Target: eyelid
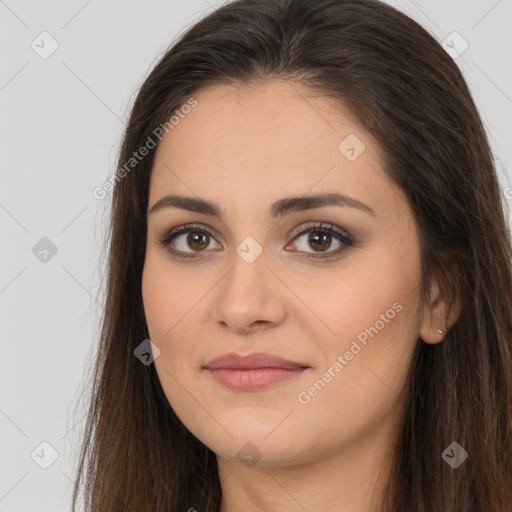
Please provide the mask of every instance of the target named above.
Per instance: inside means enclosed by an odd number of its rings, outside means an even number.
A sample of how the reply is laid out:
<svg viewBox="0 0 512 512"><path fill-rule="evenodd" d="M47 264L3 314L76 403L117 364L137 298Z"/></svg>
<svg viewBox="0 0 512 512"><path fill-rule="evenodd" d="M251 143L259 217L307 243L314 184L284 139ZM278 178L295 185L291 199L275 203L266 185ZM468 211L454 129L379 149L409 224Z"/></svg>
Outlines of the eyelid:
<svg viewBox="0 0 512 512"><path fill-rule="evenodd" d="M305 232L314 228L314 229L329 231L331 230L336 233L348 240L352 240L352 237L345 231L340 228L336 227L333 223L320 221L320 222L307 223L299 228L295 234L294 239L301 235Z"/></svg>
<svg viewBox="0 0 512 512"><path fill-rule="evenodd" d="M162 242L165 240L170 240L173 236L177 235L182 234L189 231L198 231L206 233L217 240L217 237L221 238L217 233L217 231L213 228L207 224L201 223L189 223L181 225L175 227L175 228L164 230L163 235L159 237L159 241Z"/></svg>

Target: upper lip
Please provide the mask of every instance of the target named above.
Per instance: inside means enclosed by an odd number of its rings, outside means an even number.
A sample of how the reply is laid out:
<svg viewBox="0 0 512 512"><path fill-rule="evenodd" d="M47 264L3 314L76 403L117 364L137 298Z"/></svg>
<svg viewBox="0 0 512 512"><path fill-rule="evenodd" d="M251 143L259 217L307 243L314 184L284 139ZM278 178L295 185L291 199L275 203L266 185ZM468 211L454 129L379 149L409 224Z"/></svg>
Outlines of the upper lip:
<svg viewBox="0 0 512 512"><path fill-rule="evenodd" d="M246 355L242 355L232 352L221 356L214 359L205 365L205 368L212 370L222 368L247 370L245 369L268 368L296 369L301 368L310 368L307 364L300 363L285 359L269 353L254 353Z"/></svg>

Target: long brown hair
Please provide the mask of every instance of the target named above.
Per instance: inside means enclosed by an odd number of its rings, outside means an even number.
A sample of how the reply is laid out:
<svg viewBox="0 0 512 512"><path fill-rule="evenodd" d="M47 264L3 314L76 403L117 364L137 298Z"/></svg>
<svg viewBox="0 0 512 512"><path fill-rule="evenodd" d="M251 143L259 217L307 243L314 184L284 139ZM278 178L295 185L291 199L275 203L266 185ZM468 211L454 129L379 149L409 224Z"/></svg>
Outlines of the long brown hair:
<svg viewBox="0 0 512 512"><path fill-rule="evenodd" d="M119 163L112 198L105 309L73 501L73 511L82 496L86 511L219 511L221 491L215 454L188 431L174 413L163 392L153 364L145 366L134 355L135 348L148 337L141 292L141 279L145 255L148 188L155 150L126 168L134 152L155 138L155 129L165 124L201 88L217 83L247 85L258 79L275 77L295 82L336 99L341 108L347 108L378 143L389 179L405 193L420 231L422 302L428 304L431 281L436 277L451 304L459 303L461 313L440 344L429 345L418 340L407 381L408 396L402 428L394 449L393 468L383 512L511 512L512 504L512 313L511 239L489 143L476 107L459 68L439 43L421 26L401 12L377 0L234 0L211 13L186 31L161 58L142 85L134 103L119 154ZM455 441L464 448L470 457L454 470L440 454Z"/></svg>

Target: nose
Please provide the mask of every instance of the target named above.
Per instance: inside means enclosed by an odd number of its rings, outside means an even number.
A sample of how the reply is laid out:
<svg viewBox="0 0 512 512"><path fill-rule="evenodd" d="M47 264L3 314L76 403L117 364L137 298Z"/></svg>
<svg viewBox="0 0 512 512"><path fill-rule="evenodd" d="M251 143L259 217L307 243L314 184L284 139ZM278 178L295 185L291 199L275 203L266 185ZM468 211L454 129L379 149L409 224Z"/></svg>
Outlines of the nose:
<svg viewBox="0 0 512 512"><path fill-rule="evenodd" d="M275 275L276 271L270 268L264 252L250 263L235 253L233 259L233 265L215 289L212 312L215 323L239 333L248 333L272 327L282 322L286 315L285 296L285 288L280 280Z"/></svg>

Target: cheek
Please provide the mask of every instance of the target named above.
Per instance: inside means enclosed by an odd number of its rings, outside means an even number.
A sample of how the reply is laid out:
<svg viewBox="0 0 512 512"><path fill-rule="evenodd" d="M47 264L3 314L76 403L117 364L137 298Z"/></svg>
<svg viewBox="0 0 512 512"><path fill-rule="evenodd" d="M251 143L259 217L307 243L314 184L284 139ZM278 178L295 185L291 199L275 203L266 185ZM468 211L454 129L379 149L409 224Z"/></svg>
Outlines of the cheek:
<svg viewBox="0 0 512 512"><path fill-rule="evenodd" d="M357 264L341 268L334 274L309 278L307 283L298 283L294 288L299 296L304 297L309 311L304 310L304 314L297 317L306 331L317 334L331 350L341 350L357 337L362 342L371 339L373 333L378 338L385 338L393 345L409 337L399 335L411 322L416 311L418 298L416 293L418 274L415 268L406 269L383 251L365 254L366 261L358 255ZM315 281L315 286L311 286L311 281Z"/></svg>
<svg viewBox="0 0 512 512"><path fill-rule="evenodd" d="M183 278L179 271L171 271L171 266L164 255L159 254L154 250L148 250L142 276L142 293L145 316L151 339L156 342L164 343L171 338L180 322L193 308L201 293L201 284L196 280Z"/></svg>
<svg viewBox="0 0 512 512"><path fill-rule="evenodd" d="M190 411L190 403L186 399L187 393L183 390L191 387L189 382L185 382L183 371L190 356L190 339L195 337L184 336L183 327L186 323L187 318L186 314L191 308L190 302L198 302L192 300L194 291L190 291L188 298L185 288L175 279L180 279L175 272L171 277L169 270L169 265L164 262L161 257L149 251L147 255L143 272L141 285L145 316L150 339L156 344L160 351L159 357L153 362L164 392L170 404L180 417L192 415L194 411Z"/></svg>
<svg viewBox="0 0 512 512"><path fill-rule="evenodd" d="M155 342L160 346L159 342L162 338L165 332L164 323L164 318L170 320L170 316L165 314L166 311L172 311L173 304L169 303L172 297L165 294L166 286L164 280L158 278L159 273L157 267L152 263L151 258L147 258L145 264L142 277L142 292L144 311L149 333L151 340Z"/></svg>
<svg viewBox="0 0 512 512"><path fill-rule="evenodd" d="M192 275L188 276L172 267L164 255L149 251L146 260L142 277L142 294L146 321L150 339L160 348L160 355L155 361L155 365L164 381L169 381L161 371L166 370L172 374L181 377L183 372L187 375L193 365L199 364L201 345L196 341L206 338L205 334L200 332L201 326L206 325L205 295L209 288L204 281Z"/></svg>

